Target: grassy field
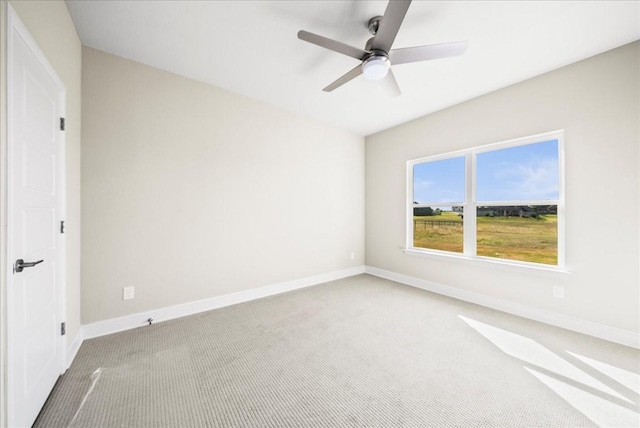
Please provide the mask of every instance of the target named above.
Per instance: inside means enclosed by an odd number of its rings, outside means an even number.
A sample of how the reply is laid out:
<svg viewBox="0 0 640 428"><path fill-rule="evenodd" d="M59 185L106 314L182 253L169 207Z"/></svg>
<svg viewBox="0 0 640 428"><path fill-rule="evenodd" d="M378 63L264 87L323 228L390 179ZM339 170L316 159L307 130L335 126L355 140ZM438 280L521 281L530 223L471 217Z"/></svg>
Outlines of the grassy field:
<svg viewBox="0 0 640 428"><path fill-rule="evenodd" d="M449 212L443 212L438 216L414 216L414 246L420 248L424 248L463 253L463 220L457 213Z"/></svg>
<svg viewBox="0 0 640 428"><path fill-rule="evenodd" d="M477 254L483 256L556 265L557 261L557 217L553 215L543 215L539 219L512 217L477 217ZM462 219L457 213L449 212L443 212L441 216L413 217L417 222L414 232L414 247L426 248L463 253L463 234Z"/></svg>

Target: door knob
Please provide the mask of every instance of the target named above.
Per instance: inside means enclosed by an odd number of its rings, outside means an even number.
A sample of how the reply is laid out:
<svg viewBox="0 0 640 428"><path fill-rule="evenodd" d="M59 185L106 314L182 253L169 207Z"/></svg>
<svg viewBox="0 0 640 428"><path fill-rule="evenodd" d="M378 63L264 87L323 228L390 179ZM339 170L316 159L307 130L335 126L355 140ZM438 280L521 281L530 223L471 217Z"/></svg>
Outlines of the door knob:
<svg viewBox="0 0 640 428"><path fill-rule="evenodd" d="M45 260L41 260L34 262L26 262L25 263L23 259L17 259L15 263L14 268L14 272L21 272L26 268L33 267L40 263L41 263Z"/></svg>

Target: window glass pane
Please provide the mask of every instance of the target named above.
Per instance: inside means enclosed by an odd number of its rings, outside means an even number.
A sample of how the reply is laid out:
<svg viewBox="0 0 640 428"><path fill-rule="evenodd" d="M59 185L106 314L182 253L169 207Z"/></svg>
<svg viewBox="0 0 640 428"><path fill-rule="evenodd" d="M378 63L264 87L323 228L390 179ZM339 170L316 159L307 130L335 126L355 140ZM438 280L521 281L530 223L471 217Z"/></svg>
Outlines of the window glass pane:
<svg viewBox="0 0 640 428"><path fill-rule="evenodd" d="M463 221L462 214L457 212L452 211L452 207L414 207L413 227L414 239L413 238L414 247L419 248L431 249L461 253L463 252Z"/></svg>
<svg viewBox="0 0 640 428"><path fill-rule="evenodd" d="M525 145L487 152L478 154L476 160L476 192L476 200L481 201L557 200L559 196L558 141L552 140L544 142Z"/></svg>
<svg viewBox="0 0 640 428"><path fill-rule="evenodd" d="M477 207L477 255L505 259L538 263L557 265L558 259L557 205L547 206L505 206Z"/></svg>
<svg viewBox="0 0 640 428"><path fill-rule="evenodd" d="M413 181L414 203L421 204L432 204L452 202L464 203L465 195L465 157L458 157L444 160L427 162L414 165L413 170Z"/></svg>

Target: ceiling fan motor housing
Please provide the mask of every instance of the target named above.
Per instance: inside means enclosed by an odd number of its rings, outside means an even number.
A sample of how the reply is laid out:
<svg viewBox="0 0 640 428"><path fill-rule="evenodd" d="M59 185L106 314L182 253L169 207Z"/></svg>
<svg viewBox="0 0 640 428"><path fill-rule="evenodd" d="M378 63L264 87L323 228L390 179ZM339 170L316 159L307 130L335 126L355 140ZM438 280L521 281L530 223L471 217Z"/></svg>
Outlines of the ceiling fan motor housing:
<svg viewBox="0 0 640 428"><path fill-rule="evenodd" d="M391 64L387 52L380 50L371 49L381 21L383 17L381 16L375 16L369 20L368 25L369 32L373 35L367 42L365 46L365 51L371 51L370 55L364 59L361 66L364 76L367 80L379 80L383 78L388 74Z"/></svg>

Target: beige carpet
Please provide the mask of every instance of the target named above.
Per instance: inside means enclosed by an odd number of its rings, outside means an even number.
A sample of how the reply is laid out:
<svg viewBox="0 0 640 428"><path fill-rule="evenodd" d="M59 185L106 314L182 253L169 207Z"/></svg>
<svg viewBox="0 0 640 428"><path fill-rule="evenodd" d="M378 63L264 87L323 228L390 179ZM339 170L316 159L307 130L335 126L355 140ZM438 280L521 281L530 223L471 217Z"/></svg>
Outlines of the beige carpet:
<svg viewBox="0 0 640 428"><path fill-rule="evenodd" d="M35 425L39 427L345 427L353 426L410 427L531 427L638 426L640 354L635 350L366 275L359 276L142 328L85 341L69 371L59 381Z"/></svg>

